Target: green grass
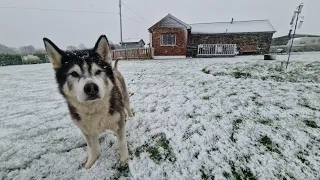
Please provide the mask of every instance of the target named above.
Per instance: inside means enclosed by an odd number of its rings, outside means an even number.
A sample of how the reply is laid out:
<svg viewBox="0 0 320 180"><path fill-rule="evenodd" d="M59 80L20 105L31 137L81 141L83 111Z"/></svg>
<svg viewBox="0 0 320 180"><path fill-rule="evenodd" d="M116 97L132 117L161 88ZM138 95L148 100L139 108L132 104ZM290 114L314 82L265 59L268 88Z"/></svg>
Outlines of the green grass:
<svg viewBox="0 0 320 180"><path fill-rule="evenodd" d="M312 128L318 128L318 127L315 121L309 120L304 120L304 123L308 126Z"/></svg>
<svg viewBox="0 0 320 180"><path fill-rule="evenodd" d="M155 142L152 144L156 144L154 145L145 144L137 148L135 152L135 156L140 157L140 155L142 152L146 152L148 153L151 160L158 164L162 162L167 160L170 162L174 163L176 160L176 158L173 152L173 150L170 144L169 140L168 140L160 134L158 135L157 135L152 138ZM160 151L160 148L162 148L162 151Z"/></svg>
<svg viewBox="0 0 320 180"><path fill-rule="evenodd" d="M121 177L130 177L130 172L129 165L127 164L121 165L123 164L117 164L112 168L116 170L116 172L112 179L115 180L119 179Z"/></svg>
<svg viewBox="0 0 320 180"><path fill-rule="evenodd" d="M272 123L273 122L269 119L265 119L267 120L263 120L257 121L260 123L266 125L271 125Z"/></svg>
<svg viewBox="0 0 320 180"><path fill-rule="evenodd" d="M251 77L251 74L249 73L237 71L234 72L233 71L231 75L236 78L238 79L239 78L247 78Z"/></svg>
<svg viewBox="0 0 320 180"><path fill-rule="evenodd" d="M286 106L286 105L280 103L276 103L275 106L277 106L282 109L285 110L291 109L291 108Z"/></svg>
<svg viewBox="0 0 320 180"><path fill-rule="evenodd" d="M230 160L229 164L231 168L232 174L234 179L239 180L255 180L257 179L250 170L249 168L243 169L241 168L240 170L236 170L234 163L231 161Z"/></svg>
<svg viewBox="0 0 320 180"><path fill-rule="evenodd" d="M233 93L231 93L227 96L229 97L237 95L237 93L235 92Z"/></svg>
<svg viewBox="0 0 320 180"><path fill-rule="evenodd" d="M136 114L136 113L134 109L131 109L131 111L134 117Z"/></svg>
<svg viewBox="0 0 320 180"><path fill-rule="evenodd" d="M233 127L232 132L230 138L233 142L236 142L236 140L234 136L236 132L239 128L240 124L244 121L243 120L239 118L233 121Z"/></svg>
<svg viewBox="0 0 320 180"><path fill-rule="evenodd" d="M205 68L203 68L202 71L203 72L206 74L210 74L210 70L208 70Z"/></svg>
<svg viewBox="0 0 320 180"><path fill-rule="evenodd" d="M202 99L205 100L209 100L210 98L210 96L203 96Z"/></svg>
<svg viewBox="0 0 320 180"><path fill-rule="evenodd" d="M220 119L223 117L221 114L217 114L216 116L215 114L215 118Z"/></svg>
<svg viewBox="0 0 320 180"><path fill-rule="evenodd" d="M259 140L259 144L260 143L264 146L265 146L268 151L276 152L277 153L281 154L281 152L277 149L277 145L274 143L272 141L268 136L264 136Z"/></svg>
<svg viewBox="0 0 320 180"><path fill-rule="evenodd" d="M208 173L204 171L204 167L203 166L201 170L200 168L201 175L201 179L204 180L214 180L215 178L215 176Z"/></svg>
<svg viewBox="0 0 320 180"><path fill-rule="evenodd" d="M217 72L212 75L214 76L227 76L229 74L222 72Z"/></svg>

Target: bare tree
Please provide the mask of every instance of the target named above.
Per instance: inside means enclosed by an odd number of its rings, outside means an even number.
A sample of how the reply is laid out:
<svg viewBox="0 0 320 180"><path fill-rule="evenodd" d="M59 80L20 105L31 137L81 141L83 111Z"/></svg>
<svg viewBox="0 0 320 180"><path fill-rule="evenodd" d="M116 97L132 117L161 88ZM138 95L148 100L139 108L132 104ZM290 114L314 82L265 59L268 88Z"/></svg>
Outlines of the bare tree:
<svg viewBox="0 0 320 180"><path fill-rule="evenodd" d="M77 49L77 47L73 46L69 46L65 49L68 51L78 50Z"/></svg>
<svg viewBox="0 0 320 180"><path fill-rule="evenodd" d="M20 53L23 54L31 54L37 51L36 50L34 47L35 46L30 45L28 46L23 46L19 48Z"/></svg>
<svg viewBox="0 0 320 180"><path fill-rule="evenodd" d="M85 45L82 43L80 43L78 47L79 51L80 50L86 49Z"/></svg>

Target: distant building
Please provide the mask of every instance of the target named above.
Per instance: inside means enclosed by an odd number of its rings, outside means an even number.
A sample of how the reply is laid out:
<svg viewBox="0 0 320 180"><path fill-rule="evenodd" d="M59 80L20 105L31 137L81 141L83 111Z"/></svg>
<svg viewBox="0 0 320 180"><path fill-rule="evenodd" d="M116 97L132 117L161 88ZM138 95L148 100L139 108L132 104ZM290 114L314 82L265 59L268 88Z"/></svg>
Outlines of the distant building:
<svg viewBox="0 0 320 180"><path fill-rule="evenodd" d="M125 49L141 48L143 48L145 45L145 41L144 43L143 39L128 39L123 41L123 45L122 48ZM121 46L121 41L120 44Z"/></svg>
<svg viewBox="0 0 320 180"><path fill-rule="evenodd" d="M260 51L264 52L268 52L270 47L273 35L276 31L268 20L240 21L221 22L211 23L207 23L187 24L170 14L165 17L148 29L150 34L150 46L154 48L154 54L155 58L175 57L179 58L189 56L197 56L197 52L199 44L236 44L240 51L256 52Z"/></svg>

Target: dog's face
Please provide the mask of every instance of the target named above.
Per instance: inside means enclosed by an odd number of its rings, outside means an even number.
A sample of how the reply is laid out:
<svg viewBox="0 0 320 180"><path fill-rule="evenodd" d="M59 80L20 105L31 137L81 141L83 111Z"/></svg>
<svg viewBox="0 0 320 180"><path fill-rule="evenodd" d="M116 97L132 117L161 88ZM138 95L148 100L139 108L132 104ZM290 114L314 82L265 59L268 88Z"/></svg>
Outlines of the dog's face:
<svg viewBox="0 0 320 180"><path fill-rule="evenodd" d="M45 46L49 59L53 66L56 72L56 78L60 92L65 98L72 98L76 100L81 103L103 100L105 96L109 94L113 85L115 81L111 64L112 61L110 48L106 36L102 35L98 40L94 48L93 49L74 51L62 51L53 43L49 39L45 38L44 39Z"/></svg>

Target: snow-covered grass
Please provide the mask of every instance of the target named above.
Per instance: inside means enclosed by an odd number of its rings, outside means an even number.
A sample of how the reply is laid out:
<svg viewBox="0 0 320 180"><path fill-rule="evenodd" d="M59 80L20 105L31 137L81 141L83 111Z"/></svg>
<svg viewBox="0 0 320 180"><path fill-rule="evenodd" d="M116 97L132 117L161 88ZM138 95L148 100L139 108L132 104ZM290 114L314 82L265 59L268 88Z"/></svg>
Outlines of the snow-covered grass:
<svg viewBox="0 0 320 180"><path fill-rule="evenodd" d="M118 66L126 78L130 91L135 94L131 97L135 117L127 120L128 143L132 158L127 166L120 166L116 137L110 132L106 132L101 135L101 155L90 171L83 168L86 157L86 144L78 128L71 122L65 102L58 93L50 64L0 67L0 179L115 179L126 177L133 179L285 179L320 179L320 161L320 54L316 53L293 54L293 61L286 72L279 69L280 61L263 61L261 56L253 56L228 58L139 61L121 61ZM287 56L277 56L278 59L285 60Z"/></svg>

